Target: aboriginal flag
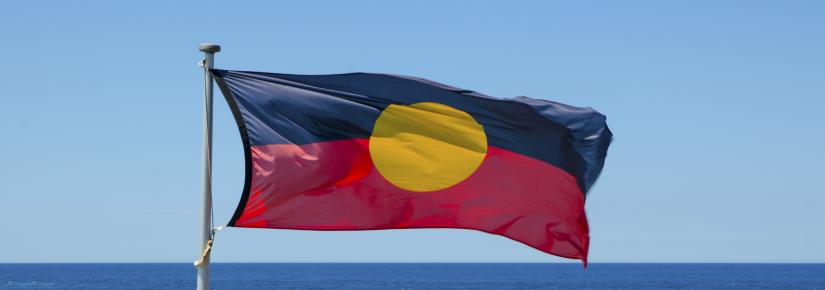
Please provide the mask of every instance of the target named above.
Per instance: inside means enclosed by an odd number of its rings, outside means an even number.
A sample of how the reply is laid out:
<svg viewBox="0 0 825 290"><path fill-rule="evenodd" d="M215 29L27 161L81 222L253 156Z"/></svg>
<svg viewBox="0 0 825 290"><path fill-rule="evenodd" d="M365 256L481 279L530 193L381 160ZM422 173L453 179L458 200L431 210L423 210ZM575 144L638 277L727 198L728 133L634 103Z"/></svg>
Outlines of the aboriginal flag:
<svg viewBox="0 0 825 290"><path fill-rule="evenodd" d="M361 230L423 228L448 228L471 229L504 236L551 254L586 261L589 241L588 225L584 209L586 193L600 174L612 136L603 115L591 109L523 97L501 99L419 78L395 75L360 73L329 75L297 75L219 70L211 70L237 121L245 152L246 178L242 198L228 226L240 227L315 230Z"/></svg>

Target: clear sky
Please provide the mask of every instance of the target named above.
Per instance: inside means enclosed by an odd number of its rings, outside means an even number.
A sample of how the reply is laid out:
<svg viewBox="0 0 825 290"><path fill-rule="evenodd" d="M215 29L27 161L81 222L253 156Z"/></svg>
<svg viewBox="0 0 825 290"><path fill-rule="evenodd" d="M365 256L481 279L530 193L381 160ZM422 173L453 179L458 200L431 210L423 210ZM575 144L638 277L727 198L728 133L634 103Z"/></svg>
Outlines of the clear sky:
<svg viewBox="0 0 825 290"><path fill-rule="evenodd" d="M197 44L212 41L224 46L216 61L218 68L304 74L322 74L361 71L414 75L499 97L528 96L593 107L605 114L615 136L602 177L590 193L587 206L592 231L591 262L825 262L825 136L825 1L713 1L576 1L562 2L474 1L261 1L257 2L111 1L15 1L3 3L0 19L0 262L192 262L199 252L198 228L202 82ZM218 234L213 259L218 262L371 262L375 261L526 262L565 262L502 237L461 230L409 230L358 232L311 232L230 228ZM239 135L226 104L216 95L215 122L215 218L225 224L237 204L243 184L243 157Z"/></svg>

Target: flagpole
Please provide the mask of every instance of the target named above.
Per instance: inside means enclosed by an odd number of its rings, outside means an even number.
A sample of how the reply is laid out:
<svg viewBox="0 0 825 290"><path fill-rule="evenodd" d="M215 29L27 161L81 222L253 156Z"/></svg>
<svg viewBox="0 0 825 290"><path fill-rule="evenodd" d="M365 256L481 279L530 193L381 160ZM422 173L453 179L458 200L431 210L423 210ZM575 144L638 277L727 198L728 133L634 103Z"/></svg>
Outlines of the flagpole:
<svg viewBox="0 0 825 290"><path fill-rule="evenodd" d="M213 100L213 90L212 77L209 71L214 65L214 55L221 50L220 45L210 44L206 43L199 46L199 50L205 53L203 62L205 87L203 119L203 148L202 171L202 197L200 242L199 247L199 254L207 247L207 243L210 239L212 234L212 197L211 190L212 168L212 130ZM197 268L197 290L209 290L210 259L208 254L204 257L203 263Z"/></svg>

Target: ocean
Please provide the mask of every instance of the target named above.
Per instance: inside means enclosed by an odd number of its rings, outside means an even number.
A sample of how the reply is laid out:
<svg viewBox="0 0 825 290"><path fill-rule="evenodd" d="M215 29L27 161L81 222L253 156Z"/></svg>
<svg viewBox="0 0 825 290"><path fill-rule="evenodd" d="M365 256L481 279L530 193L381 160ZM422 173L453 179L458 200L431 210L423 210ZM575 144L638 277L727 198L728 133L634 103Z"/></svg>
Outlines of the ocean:
<svg viewBox="0 0 825 290"><path fill-rule="evenodd" d="M625 264L592 264L586 269L575 263L551 264L491 264L395 263L313 263L302 264L280 263L220 263L212 265L212 289L825 289L825 264ZM0 264L0 289L195 289L195 272L191 264L148 264Z"/></svg>

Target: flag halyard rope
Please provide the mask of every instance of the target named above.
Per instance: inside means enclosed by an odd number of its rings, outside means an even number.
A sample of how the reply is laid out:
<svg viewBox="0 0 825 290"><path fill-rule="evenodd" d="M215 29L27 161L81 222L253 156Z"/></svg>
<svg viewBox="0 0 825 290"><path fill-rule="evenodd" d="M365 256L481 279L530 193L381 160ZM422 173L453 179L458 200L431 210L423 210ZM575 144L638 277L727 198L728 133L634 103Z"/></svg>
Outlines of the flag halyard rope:
<svg viewBox="0 0 825 290"><path fill-rule="evenodd" d="M225 226L221 226L212 228L210 237L205 246L201 256L198 260L194 262L194 266L199 269L204 263L209 256L210 256L214 241L216 232L222 230L227 226L223 225Z"/></svg>

